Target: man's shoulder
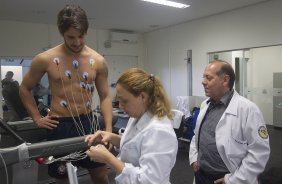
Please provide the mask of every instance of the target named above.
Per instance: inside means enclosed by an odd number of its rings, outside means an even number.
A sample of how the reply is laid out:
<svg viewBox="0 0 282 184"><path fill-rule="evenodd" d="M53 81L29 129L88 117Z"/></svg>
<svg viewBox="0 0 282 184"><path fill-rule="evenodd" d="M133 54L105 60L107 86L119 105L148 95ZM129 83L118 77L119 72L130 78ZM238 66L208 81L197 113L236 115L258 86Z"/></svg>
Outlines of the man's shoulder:
<svg viewBox="0 0 282 184"><path fill-rule="evenodd" d="M2 82L7 82L8 80L9 79L5 78L0 81Z"/></svg>
<svg viewBox="0 0 282 184"><path fill-rule="evenodd" d="M93 58L95 61L102 62L104 61L104 57L99 53L93 49L87 46L86 47L86 53L85 51L86 55L87 55Z"/></svg>
<svg viewBox="0 0 282 184"><path fill-rule="evenodd" d="M37 54L33 59L33 60L38 61L50 61L50 59L59 57L59 56L63 54L61 50L60 45L56 46L47 50Z"/></svg>
<svg viewBox="0 0 282 184"><path fill-rule="evenodd" d="M45 52L42 52L34 56L33 60L36 61L43 61L47 60L51 58L50 54L47 53L47 51L43 51Z"/></svg>
<svg viewBox="0 0 282 184"><path fill-rule="evenodd" d="M244 107L244 109L258 109L258 107L254 102L249 99L246 98L246 97L239 95L238 96L238 103L240 107Z"/></svg>

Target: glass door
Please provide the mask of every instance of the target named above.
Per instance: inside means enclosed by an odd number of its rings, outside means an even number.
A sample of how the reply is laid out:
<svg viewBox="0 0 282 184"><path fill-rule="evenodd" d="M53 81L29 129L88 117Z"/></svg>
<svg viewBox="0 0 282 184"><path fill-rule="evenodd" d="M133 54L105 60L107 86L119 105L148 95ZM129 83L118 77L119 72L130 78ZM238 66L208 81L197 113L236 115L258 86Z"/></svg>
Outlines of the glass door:
<svg viewBox="0 0 282 184"><path fill-rule="evenodd" d="M236 77L235 90L241 95L247 98L253 102L259 107L263 114L266 124L273 125L278 127L282 127L282 81L282 60L282 45L277 46L273 46L257 48L253 48L241 50L233 51L228 51L212 53L209 53L209 60L219 59L224 60L231 63L235 71Z"/></svg>

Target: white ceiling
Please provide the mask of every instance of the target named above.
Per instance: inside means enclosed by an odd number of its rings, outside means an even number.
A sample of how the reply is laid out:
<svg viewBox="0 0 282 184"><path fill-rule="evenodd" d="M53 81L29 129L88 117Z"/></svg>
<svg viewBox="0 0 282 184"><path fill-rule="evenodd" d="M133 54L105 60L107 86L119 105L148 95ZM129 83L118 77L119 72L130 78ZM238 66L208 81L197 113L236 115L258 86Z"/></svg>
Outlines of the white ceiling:
<svg viewBox="0 0 282 184"><path fill-rule="evenodd" d="M178 9L154 4L138 0L0 0L0 20L5 20L31 22L49 24L56 24L56 16L60 9L61 9L67 4L79 4L82 8L86 10L90 22L90 26L97 29L110 29L125 30L137 32L147 32L165 27L182 23L187 21L204 17L256 4L270 0L176 0L177 2L184 3L191 5L189 8L183 9Z"/></svg>

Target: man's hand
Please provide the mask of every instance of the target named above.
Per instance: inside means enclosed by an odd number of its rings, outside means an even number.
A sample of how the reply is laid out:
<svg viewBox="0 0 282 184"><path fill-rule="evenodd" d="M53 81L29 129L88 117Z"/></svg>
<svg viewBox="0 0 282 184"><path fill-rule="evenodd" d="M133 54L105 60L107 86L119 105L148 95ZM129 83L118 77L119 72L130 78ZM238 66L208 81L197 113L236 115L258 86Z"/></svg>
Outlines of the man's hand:
<svg viewBox="0 0 282 184"><path fill-rule="evenodd" d="M56 128L59 123L56 119L58 118L58 116L52 115L50 113L46 116L41 118L36 121L35 122L39 128L46 128L52 130L50 129Z"/></svg>
<svg viewBox="0 0 282 184"><path fill-rule="evenodd" d="M197 162L198 161L194 162L193 161L192 165L191 165L194 172L197 172L200 168Z"/></svg>

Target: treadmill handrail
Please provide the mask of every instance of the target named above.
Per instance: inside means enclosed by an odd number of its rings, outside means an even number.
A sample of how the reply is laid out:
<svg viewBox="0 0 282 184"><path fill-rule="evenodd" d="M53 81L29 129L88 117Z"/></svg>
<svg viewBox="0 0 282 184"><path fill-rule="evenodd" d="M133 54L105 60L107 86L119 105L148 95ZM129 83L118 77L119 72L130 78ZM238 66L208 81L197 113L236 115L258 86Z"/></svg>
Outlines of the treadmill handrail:
<svg viewBox="0 0 282 184"><path fill-rule="evenodd" d="M2 156L4 160L6 165L10 165L16 163L24 161L33 160L40 157L56 156L74 152L77 151L85 150L89 148L87 144L87 143L84 142L85 136L80 136L82 137L78 137L56 140L52 141L48 141L37 143L30 144L28 143L24 143L20 145L15 147L7 148L0 149L0 153ZM1 169L4 165L3 161L0 161L0 167ZM97 144L98 143L94 143L93 145Z"/></svg>

